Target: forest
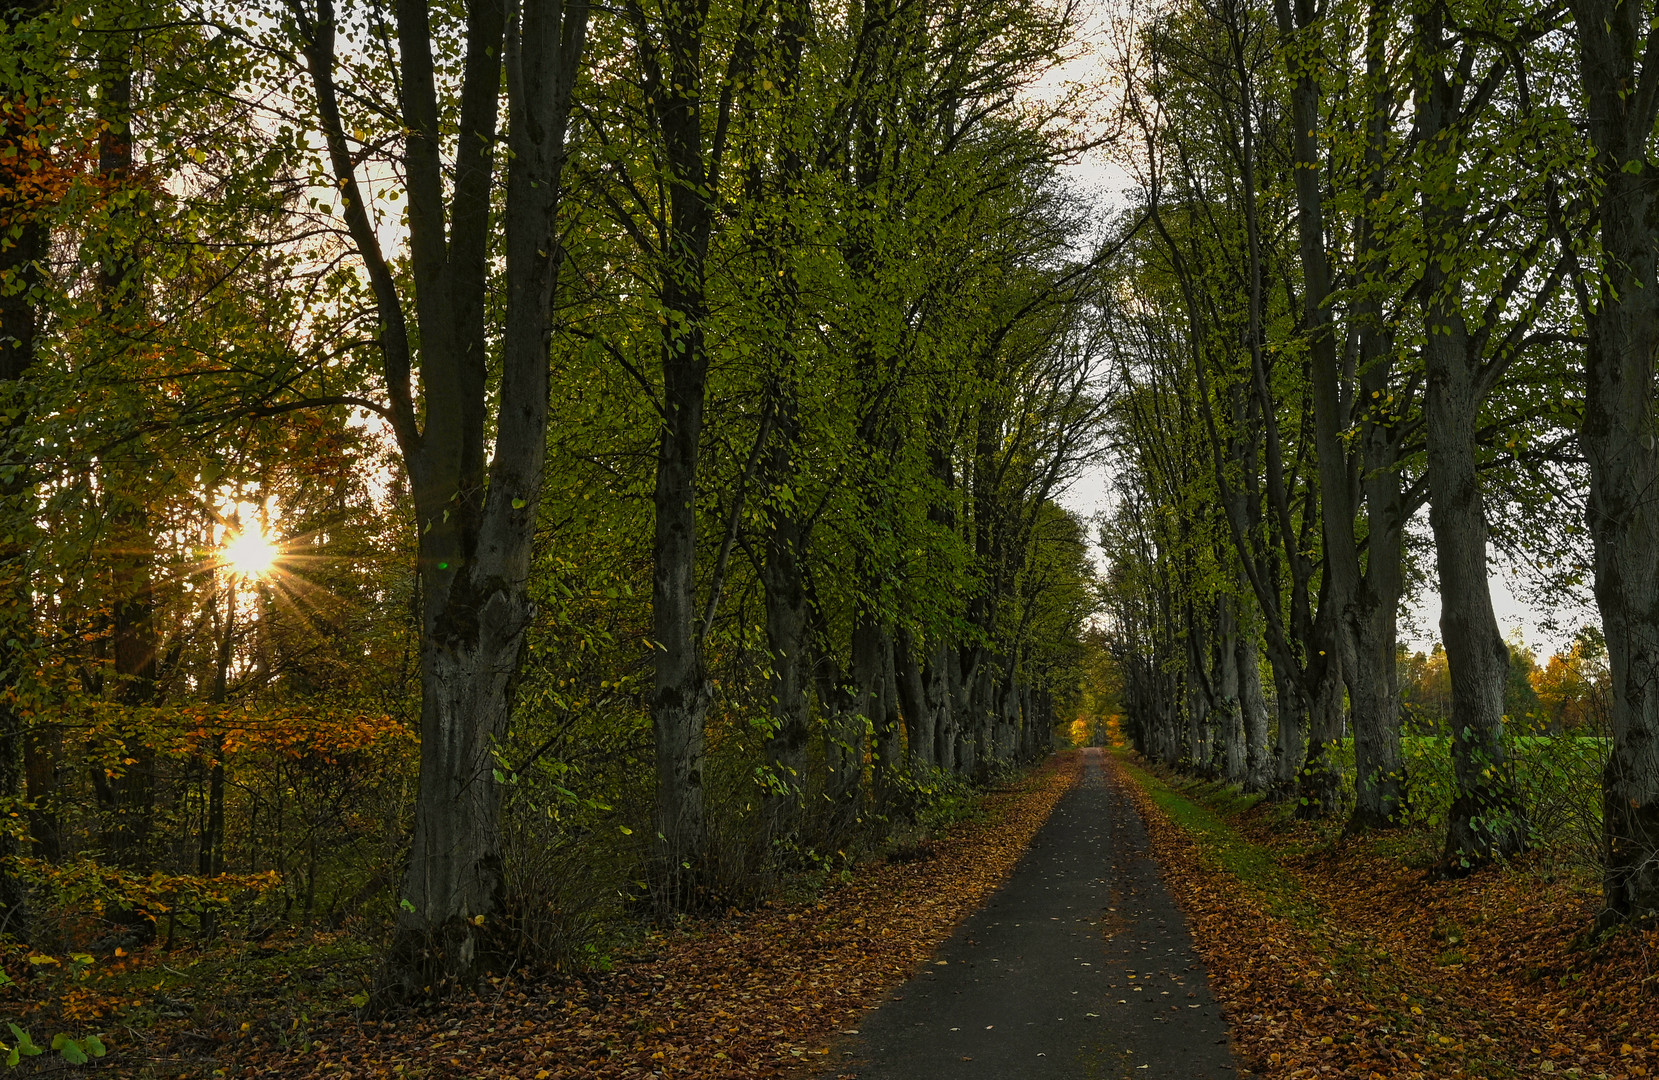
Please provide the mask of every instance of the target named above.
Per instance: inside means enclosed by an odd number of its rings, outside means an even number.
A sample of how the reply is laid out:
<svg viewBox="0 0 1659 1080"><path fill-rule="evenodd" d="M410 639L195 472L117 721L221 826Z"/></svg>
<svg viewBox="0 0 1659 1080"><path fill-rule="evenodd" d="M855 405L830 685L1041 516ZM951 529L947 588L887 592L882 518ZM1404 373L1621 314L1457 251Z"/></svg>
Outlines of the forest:
<svg viewBox="0 0 1659 1080"><path fill-rule="evenodd" d="M11 1067L139 1075L796 1076L886 994L993 934L976 913L1074 821L1127 821L1164 876L1152 889L1210 972L1222 1044L1251 1075L1340 1075L1503 1076L1560 1068L1643 1077L1659 1031L1645 951L1659 941L1659 5L1642 0L1169 0L1089 6L1067 0L0 0L0 1053ZM1420 950L1446 992L1345 990L1335 959L1268 976L1238 957L1286 933L1404 971ZM1494 956L1541 1019L1494 1039L1486 1006L1437 1015L1482 968ZM1559 643L1547 657L1501 623L1492 583L1505 573ZM1285 1031L1302 1014L1348 1016L1357 1029ZM1430 1009L1425 1054L1394 1045ZM1172 1019L1149 1060L1184 1042Z"/></svg>

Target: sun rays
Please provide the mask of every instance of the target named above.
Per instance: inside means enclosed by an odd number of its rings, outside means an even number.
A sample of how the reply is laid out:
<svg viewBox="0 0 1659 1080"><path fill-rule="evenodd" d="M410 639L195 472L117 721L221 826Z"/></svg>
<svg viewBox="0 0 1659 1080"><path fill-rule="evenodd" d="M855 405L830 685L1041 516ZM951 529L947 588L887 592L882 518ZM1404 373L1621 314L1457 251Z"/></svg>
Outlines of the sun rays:
<svg viewBox="0 0 1659 1080"><path fill-rule="evenodd" d="M233 576L245 581L256 581L270 574L280 553L279 547L259 529L252 528L228 538L220 553L222 564Z"/></svg>

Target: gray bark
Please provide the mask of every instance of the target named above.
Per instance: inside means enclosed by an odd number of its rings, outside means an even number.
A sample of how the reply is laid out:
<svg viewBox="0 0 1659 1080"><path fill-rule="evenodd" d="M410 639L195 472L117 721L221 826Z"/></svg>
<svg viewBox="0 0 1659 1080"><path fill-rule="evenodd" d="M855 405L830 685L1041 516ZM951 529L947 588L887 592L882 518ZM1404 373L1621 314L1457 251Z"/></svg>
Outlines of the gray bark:
<svg viewBox="0 0 1659 1080"><path fill-rule="evenodd" d="M661 142L667 192L667 215L656 284L667 317L662 321L659 353L663 382L663 421L658 450L654 503L656 515L653 549L653 625L655 684L651 703L657 779L652 877L653 902L660 915L680 911L697 903L704 887L706 713L710 697L697 600L697 489L709 358L706 345L706 264L714 217L711 200L719 165L719 148L704 145L702 56L706 8L666 5L660 24L647 18L638 2L627 6L648 116Z"/></svg>
<svg viewBox="0 0 1659 1080"><path fill-rule="evenodd" d="M1589 341L1584 360L1585 406L1579 438L1592 472L1588 520L1594 543L1595 590L1607 643L1611 682L1612 749L1603 776L1605 853L1603 925L1659 913L1659 566L1653 558L1659 544L1659 451L1656 447L1655 355L1659 348L1659 267L1656 262L1659 215L1651 177L1656 164L1646 150L1659 112L1659 32L1650 3L1575 0L1572 5L1596 171L1602 187L1595 213L1607 266L1593 306L1581 284ZM1642 165L1639 174L1624 169L1631 161Z"/></svg>
<svg viewBox="0 0 1659 1080"><path fill-rule="evenodd" d="M960 705L962 696L959 651L946 644L936 645L929 662L929 676L928 685L933 704L932 711L935 717L936 763L942 768L959 776L963 771L960 756L961 712Z"/></svg>
<svg viewBox="0 0 1659 1080"><path fill-rule="evenodd" d="M347 226L376 299L388 418L411 480L418 522L422 641L421 763L412 839L393 944L377 983L378 1001L473 980L491 960L502 899L500 787L492 781L495 748L505 734L523 635L531 614L526 589L545 456L552 297L560 259L555 222L560 198L566 123L586 31L587 5L523 0L511 40L503 6L481 2L467 7L456 153L445 162L429 8L417 0L396 11L413 306L418 327L424 424L410 385L415 361L404 298L375 233L339 112L333 0L319 0L315 11L296 16L320 122ZM485 298L492 279L488 256L494 200L497 123L504 68L510 102L505 207L505 312L493 455L485 455L487 420Z"/></svg>
<svg viewBox="0 0 1659 1080"><path fill-rule="evenodd" d="M1444 9L1421 9L1416 16L1416 33L1429 72L1418 94L1418 128L1425 154L1422 217L1429 244L1420 291L1425 327L1424 357L1427 379L1425 414L1431 521L1442 604L1440 623L1451 679L1452 751L1455 795L1448 819L1445 858L1448 867L1483 861L1517 852L1526 843L1526 829L1504 741L1503 699L1509 664L1508 648L1499 629L1490 598L1487 553L1487 527L1476 465L1477 424L1482 397L1480 350L1475 347L1462 312L1461 282L1442 268L1440 259L1453 253L1463 234L1462 190L1458 180L1460 81L1454 86L1444 70L1454 44L1445 38Z"/></svg>
<svg viewBox="0 0 1659 1080"><path fill-rule="evenodd" d="M1246 739L1240 670L1241 640L1234 615L1234 602L1230 596L1223 595L1217 599L1217 628L1215 684L1218 710L1221 715L1219 725L1223 776L1228 783L1244 785L1248 772L1248 748Z"/></svg>
<svg viewBox="0 0 1659 1080"><path fill-rule="evenodd" d="M874 691L869 698L872 741L873 800L878 812L886 814L892 806L902 783L903 751L903 729L898 700L893 636L884 626L875 633L874 652Z"/></svg>
<svg viewBox="0 0 1659 1080"><path fill-rule="evenodd" d="M1296 675L1288 675L1274 667L1277 704L1277 737L1275 747L1275 768L1274 785L1283 792L1295 791L1298 778L1307 757L1308 733L1308 707L1302 695L1300 680Z"/></svg>
<svg viewBox="0 0 1659 1080"><path fill-rule="evenodd" d="M1241 790L1247 793L1265 792L1272 786L1272 764L1269 749L1269 716L1260 676L1258 645L1252 635L1240 635L1237 644L1241 705L1245 739L1246 773Z"/></svg>
<svg viewBox="0 0 1659 1080"><path fill-rule="evenodd" d="M896 632L894 644L895 684L904 721L910 761L913 773L920 775L931 769L936 762L936 716L928 685L928 672L918 659L913 638L908 627L900 627Z"/></svg>
<svg viewBox="0 0 1659 1080"><path fill-rule="evenodd" d="M1328 603L1338 614L1323 645L1338 658L1352 687L1357 773L1353 825L1382 827L1398 822L1404 798L1398 711L1388 692L1394 660L1393 644L1400 569L1397 509L1399 501L1394 446L1386 426L1365 424L1361 445L1374 456L1365 463L1376 479L1367 484L1366 518L1373 543L1363 573L1357 536L1356 465L1344 444L1349 421L1342 366L1330 314L1331 276L1326 250L1326 226L1317 135L1321 92L1310 57L1298 57L1292 91L1297 215L1303 278L1304 320L1309 333L1311 383L1325 557L1320 619ZM1381 140L1385 138L1389 99L1382 64L1387 31L1386 4L1374 4L1369 21L1368 57L1372 115L1368 124L1367 175L1374 201L1380 193ZM1310 782L1330 792L1333 786L1321 775L1331 767L1316 757L1326 739L1335 737L1329 687L1322 678L1314 684L1311 696L1316 705L1315 728L1329 729L1310 743ZM1374 309L1366 327L1365 387L1387 392L1387 351L1376 347L1383 330ZM1307 0L1278 0L1279 29L1286 36L1317 33L1318 14ZM1361 233L1368 274L1377 274L1374 233L1368 220ZM1302 807L1313 805L1304 791Z"/></svg>

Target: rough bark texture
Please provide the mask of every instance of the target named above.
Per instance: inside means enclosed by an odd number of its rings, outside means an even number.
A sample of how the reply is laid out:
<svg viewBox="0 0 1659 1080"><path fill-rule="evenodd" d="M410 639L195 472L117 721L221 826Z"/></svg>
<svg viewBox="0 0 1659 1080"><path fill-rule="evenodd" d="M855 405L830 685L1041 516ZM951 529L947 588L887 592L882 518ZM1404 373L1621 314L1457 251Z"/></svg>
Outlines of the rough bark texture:
<svg viewBox="0 0 1659 1080"><path fill-rule="evenodd" d="M1246 748L1246 776L1241 789L1247 793L1266 792L1272 785L1272 761L1269 749L1269 715L1261 680L1258 645L1252 636L1241 635L1237 643L1243 725Z"/></svg>
<svg viewBox="0 0 1659 1080"><path fill-rule="evenodd" d="M628 7L637 41L648 113L662 140L667 174L668 215L657 285L666 317L662 325L660 354L664 413L656 473L653 596L655 683L651 708L656 747L657 798L654 826L653 895L658 912L665 915L694 905L700 892L705 829L703 778L709 689L702 651L696 592L697 482L709 358L706 347L706 262L713 225L709 159L703 127L702 55L706 10L696 5L665 5L660 32L634 3Z"/></svg>
<svg viewBox="0 0 1659 1080"><path fill-rule="evenodd" d="M1337 612L1321 647L1342 658L1342 668L1356 692L1352 695L1357 773L1355 823L1376 827L1398 822L1404 798L1404 779L1400 768L1399 717L1385 689L1393 662L1392 644L1397 588L1392 599L1384 595L1399 576L1398 548L1380 544L1371 548L1368 571L1362 571L1356 504L1356 465L1344 443L1350 420L1343 373L1329 307L1332 283L1326 248L1326 226L1317 131L1320 125L1320 87L1316 77L1318 13L1309 0L1279 0L1276 13L1284 36L1300 35L1298 46L1291 50L1295 79L1292 90L1297 221L1303 279L1304 321L1309 338L1314 427L1325 556L1319 615L1323 622L1327 604ZM1334 807L1333 786L1322 777L1331 767L1321 759L1323 739L1316 737L1310 745L1308 779L1300 807ZM1332 692L1322 676L1310 687L1317 714L1341 707L1326 702ZM1373 9L1371 59L1379 60L1384 31ZM1378 355L1366 375L1386 388L1386 369L1379 370ZM1367 503L1368 516L1383 520L1389 508ZM1315 727L1330 727L1330 718L1316 718ZM1385 640L1389 650L1385 658L1379 650Z"/></svg>
<svg viewBox="0 0 1659 1080"><path fill-rule="evenodd" d="M918 659L915 642L909 629L901 626L896 632L894 641L895 683L904 722L910 762L914 774L921 775L932 769L936 763L936 715L927 683L927 673Z"/></svg>
<svg viewBox="0 0 1659 1080"><path fill-rule="evenodd" d="M1460 141L1456 123L1461 86L1454 86L1444 70L1453 44L1445 39L1444 10L1424 8L1416 16L1421 54L1433 58L1418 96L1419 134L1424 144L1423 226L1430 244L1420 291L1425 323L1424 357L1427 379L1425 418L1432 525L1442 605L1440 625L1450 671L1453 770L1456 792L1449 815L1445 855L1447 865L1458 866L1508 855L1525 846L1526 830L1503 740L1503 699L1510 659L1492 607L1488 582L1487 527L1476 465L1476 431L1481 401L1479 349L1473 347L1459 298L1460 282L1442 268L1442 257L1452 256L1464 229L1457 173Z"/></svg>
<svg viewBox="0 0 1659 1080"><path fill-rule="evenodd" d="M1397 677L1397 616L1402 587L1403 535L1408 514L1403 503L1400 470L1402 426L1397 420L1391 379L1393 343L1380 301L1367 293L1354 303L1358 327L1359 442L1367 553L1364 572L1356 580L1344 621L1349 637L1345 658L1353 711L1357 798L1349 827L1382 828L1400 824L1406 801L1406 777L1401 745L1401 714ZM1376 0L1368 10L1367 67L1369 117L1365 161L1367 198L1360 225L1359 243L1366 281L1382 282L1389 272L1386 250L1371 214L1383 201L1389 118L1393 102L1386 55L1392 5L1386 0ZM1358 556L1358 538L1351 528L1346 537Z"/></svg>
<svg viewBox="0 0 1659 1080"><path fill-rule="evenodd" d="M1241 642L1234 613L1234 604L1231 597L1224 595L1217 600L1217 629L1215 683L1222 755L1222 774L1228 783L1243 785L1248 778L1248 753L1240 676Z"/></svg>
<svg viewBox="0 0 1659 1080"><path fill-rule="evenodd" d="M494 751L507 726L522 641L531 613L526 590L546 444L552 297L561 257L556 229L568 112L586 31L587 5L534 0L519 3L512 37L504 4L482 0L466 8L456 150L446 161L443 111L437 95L431 14L424 0L410 0L395 7L412 302L406 298L376 236L338 105L335 12L331 0L319 0L312 11L296 10L296 21L344 217L377 303L388 418L410 477L418 526L422 640L421 764L413 833L394 939L376 983L376 1004L472 982L492 963L502 901L502 856ZM489 239L498 224L506 244L500 386L488 393L485 307L492 280ZM494 222L498 118L504 72L510 105L504 218ZM422 413L415 406L410 306L418 329ZM491 401L495 404L493 454L485 453Z"/></svg>
<svg viewBox="0 0 1659 1080"><path fill-rule="evenodd" d="M1604 923L1659 914L1659 563L1659 451L1656 447L1655 353L1659 348L1659 219L1652 179L1656 164L1646 150L1659 110L1659 35L1649 3L1580 0L1572 4L1596 170L1602 187L1596 213L1606 265L1593 309L1586 312L1589 342L1584 361L1585 408L1579 440L1592 469L1588 521L1594 543L1595 590L1607 643L1612 686L1612 751L1604 770Z"/></svg>

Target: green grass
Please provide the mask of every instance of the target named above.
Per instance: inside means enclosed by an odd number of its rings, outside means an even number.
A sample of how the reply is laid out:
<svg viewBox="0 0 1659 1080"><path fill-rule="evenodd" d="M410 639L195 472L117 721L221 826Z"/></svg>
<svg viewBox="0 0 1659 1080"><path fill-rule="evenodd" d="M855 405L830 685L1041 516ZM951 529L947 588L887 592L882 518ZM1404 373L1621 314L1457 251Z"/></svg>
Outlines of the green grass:
<svg viewBox="0 0 1659 1080"><path fill-rule="evenodd" d="M1124 765L1161 810L1196 841L1202 862L1231 875L1258 897L1268 912L1310 928L1320 922L1317 905L1300 887L1294 877L1286 873L1271 850L1249 840L1225 821L1223 815L1248 809L1260 799L1256 796L1241 796L1223 785L1207 784L1188 795L1124 756Z"/></svg>

